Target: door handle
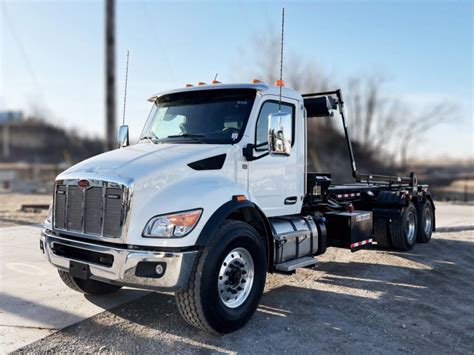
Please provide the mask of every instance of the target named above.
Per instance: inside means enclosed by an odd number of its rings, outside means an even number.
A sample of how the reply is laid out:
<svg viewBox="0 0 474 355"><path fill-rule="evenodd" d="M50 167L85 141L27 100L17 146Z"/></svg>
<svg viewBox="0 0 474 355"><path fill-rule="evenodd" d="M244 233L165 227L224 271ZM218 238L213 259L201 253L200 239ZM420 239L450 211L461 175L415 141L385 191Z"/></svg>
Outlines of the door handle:
<svg viewBox="0 0 474 355"><path fill-rule="evenodd" d="M284 204L287 205L291 205L296 203L297 201L297 196L290 196L292 197L288 197L284 200Z"/></svg>

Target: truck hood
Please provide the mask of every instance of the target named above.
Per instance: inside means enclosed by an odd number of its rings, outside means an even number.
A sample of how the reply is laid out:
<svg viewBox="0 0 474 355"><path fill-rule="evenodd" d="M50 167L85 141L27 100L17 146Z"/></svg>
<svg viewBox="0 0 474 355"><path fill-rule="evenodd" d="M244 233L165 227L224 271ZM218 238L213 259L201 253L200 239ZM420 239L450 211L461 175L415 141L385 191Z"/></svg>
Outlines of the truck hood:
<svg viewBox="0 0 474 355"><path fill-rule="evenodd" d="M160 170L171 165L178 165L181 167L186 164L202 159L228 152L233 147L228 145L192 144L157 144L143 143L107 152L93 157L77 164L68 169L60 175L61 179L72 175L76 177L81 174L106 176L111 175L124 177L134 179L138 178L142 175L146 175L152 171Z"/></svg>

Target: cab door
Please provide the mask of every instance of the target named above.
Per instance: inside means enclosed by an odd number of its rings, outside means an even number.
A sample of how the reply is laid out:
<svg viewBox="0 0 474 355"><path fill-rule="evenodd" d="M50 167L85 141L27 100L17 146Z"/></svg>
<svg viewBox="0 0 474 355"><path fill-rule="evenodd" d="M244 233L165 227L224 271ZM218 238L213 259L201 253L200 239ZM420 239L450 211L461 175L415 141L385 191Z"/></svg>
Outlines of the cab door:
<svg viewBox="0 0 474 355"><path fill-rule="evenodd" d="M282 100L281 111L292 115L293 119L292 126L292 147L290 155L268 155L257 158L268 153L268 115L279 111L278 97L265 96L260 105L255 129L254 142L255 146L254 155L257 159L249 162L249 180L248 187L250 196L268 217L295 214L300 213L302 204L304 186L304 169L301 145L296 140L301 129L302 115L297 100L286 99Z"/></svg>

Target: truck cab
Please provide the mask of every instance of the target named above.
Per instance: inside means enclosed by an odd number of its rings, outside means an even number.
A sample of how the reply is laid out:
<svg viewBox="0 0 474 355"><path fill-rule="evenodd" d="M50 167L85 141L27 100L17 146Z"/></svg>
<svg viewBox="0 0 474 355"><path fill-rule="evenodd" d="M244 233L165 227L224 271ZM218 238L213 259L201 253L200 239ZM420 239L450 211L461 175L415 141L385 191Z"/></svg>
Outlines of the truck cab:
<svg viewBox="0 0 474 355"><path fill-rule="evenodd" d="M325 252L327 246L346 247L354 251L371 245L374 238L387 247L410 250L415 240L423 240L420 230L424 228L424 240L428 241L434 226L434 207L426 187L417 185L413 178L402 178L396 183L381 182L358 174L353 161L352 167L358 181L348 186L331 185L330 174L307 172L307 120L309 116L330 116L337 107L343 115L342 97L335 92L304 97L292 89L258 82L250 84L222 84L200 85L164 92L151 97L152 108L137 144L128 145L128 127L121 126L119 133L120 148L83 161L60 174L55 180L53 202L40 239L40 246L49 262L58 268L60 277L70 287L82 293L101 294L113 292L124 286L161 291L174 291L181 315L189 324L212 332L225 333L241 328L256 310L263 291L267 271L289 274L302 267L312 267L316 262L314 257ZM353 154L348 140L351 159Z"/></svg>

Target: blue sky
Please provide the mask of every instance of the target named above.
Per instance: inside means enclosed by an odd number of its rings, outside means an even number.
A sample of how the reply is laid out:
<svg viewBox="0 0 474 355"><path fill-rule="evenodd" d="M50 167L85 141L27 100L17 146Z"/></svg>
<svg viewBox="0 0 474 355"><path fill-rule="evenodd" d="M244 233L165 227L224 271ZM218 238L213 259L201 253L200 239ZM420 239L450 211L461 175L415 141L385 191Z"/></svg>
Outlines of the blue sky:
<svg viewBox="0 0 474 355"><path fill-rule="evenodd" d="M350 76L379 74L389 79L386 89L387 94L402 98L408 103L418 106L444 100L457 104L460 120L454 125L440 125L425 138L415 153L456 158L470 158L474 157L473 136L473 1L321 1L285 2L225 1L214 2L194 1L184 2L118 1L117 8L117 116L121 117L126 50L131 52L127 109L127 118L134 136L138 134L151 106L144 99L158 91L179 87L189 82L210 81L217 71L220 81L235 82L242 67L253 66L252 57L241 53L243 49L249 50L254 34L272 30L278 33L281 7L286 7L286 50L315 62L337 82L343 86ZM103 1L23 1L19 0L2 3L1 39L1 108L21 109L27 112L46 111L53 122L78 131L99 136L103 134L104 98Z"/></svg>

